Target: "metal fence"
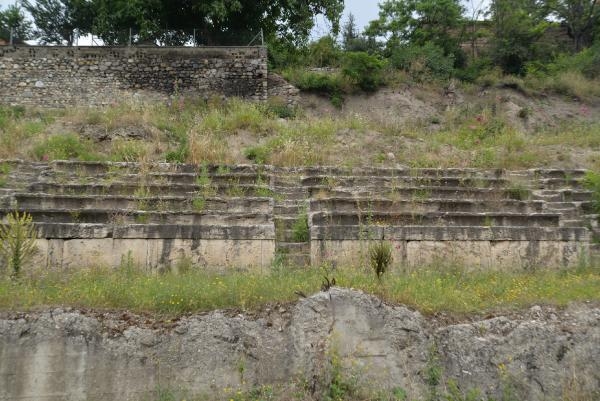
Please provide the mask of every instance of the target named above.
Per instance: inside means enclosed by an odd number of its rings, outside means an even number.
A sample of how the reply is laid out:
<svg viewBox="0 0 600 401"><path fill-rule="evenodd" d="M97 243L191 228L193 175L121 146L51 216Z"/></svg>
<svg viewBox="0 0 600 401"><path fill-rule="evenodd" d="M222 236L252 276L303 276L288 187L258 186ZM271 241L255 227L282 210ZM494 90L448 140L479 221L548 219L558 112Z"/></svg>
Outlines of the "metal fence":
<svg viewBox="0 0 600 401"><path fill-rule="evenodd" d="M207 46L264 46L265 43L262 29L256 32L239 32L235 33L214 35L206 33L200 29L181 30L175 29L171 29L147 31L141 31L133 29L115 31L98 35L93 32L87 35L75 35L72 44L77 45L104 46L108 45L129 46L184 46L188 47Z"/></svg>
<svg viewBox="0 0 600 401"><path fill-rule="evenodd" d="M264 34L262 29L255 32L250 31L216 35L207 33L200 29L181 30L177 29L150 30L142 31L131 28L126 30L117 30L99 35L95 33L84 34L74 31L72 36L59 45L88 46L184 46L188 47L209 46L265 46ZM15 30L11 28L9 34L9 39L7 44L12 45L24 43L24 39L18 37ZM37 39L33 39L36 45L57 45L57 43L45 43Z"/></svg>

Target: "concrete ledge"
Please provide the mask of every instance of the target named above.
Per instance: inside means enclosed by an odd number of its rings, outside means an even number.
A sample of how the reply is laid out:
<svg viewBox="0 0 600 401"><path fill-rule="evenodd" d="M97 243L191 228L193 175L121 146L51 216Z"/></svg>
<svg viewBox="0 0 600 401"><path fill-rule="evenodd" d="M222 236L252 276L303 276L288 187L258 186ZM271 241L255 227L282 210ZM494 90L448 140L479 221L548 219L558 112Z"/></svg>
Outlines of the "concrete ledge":
<svg viewBox="0 0 600 401"><path fill-rule="evenodd" d="M395 200L383 198L370 197L350 199L344 198L332 197L310 201L310 210L314 212L359 212L363 214L372 212L377 213L408 212L414 213L437 212L467 212L471 213L491 211L498 213L504 212L521 213L542 213L545 202L541 201L522 201L505 199L501 200L446 199L424 198L408 200Z"/></svg>
<svg viewBox="0 0 600 401"><path fill-rule="evenodd" d="M353 226L362 225L399 226L424 226L428 225L433 226L528 226L559 227L560 213L530 213L526 214L505 212L506 213L486 212L475 213L459 212L421 212L417 211L413 213L405 212L375 212L365 211L361 214L348 212L314 212L309 214L309 222L315 226Z"/></svg>
<svg viewBox="0 0 600 401"><path fill-rule="evenodd" d="M570 241L589 242L591 238L591 232L586 228L569 228L515 227L508 226L502 227L481 227L467 226L463 227L439 226L380 227L374 226L369 227L361 226L330 227L326 226L312 226L310 229L311 241L327 240L354 241L359 240L376 239L416 241L541 241Z"/></svg>
<svg viewBox="0 0 600 401"><path fill-rule="evenodd" d="M457 266L468 268L490 270L574 267L587 262L590 256L589 243L574 241L467 241L463 240L455 241L416 241L392 240L393 266L425 267L430 266L440 267ZM327 262L340 266L348 266L369 267L369 262L368 254L370 245L374 242L362 240L352 241L319 240L311 242L311 263L316 265Z"/></svg>
<svg viewBox="0 0 600 401"><path fill-rule="evenodd" d="M121 239L204 239L251 240L273 240L275 236L275 230L273 224L246 226L183 226L179 225L139 224L120 226L97 224L63 223L37 223L38 238L43 239L104 239L108 238Z"/></svg>
<svg viewBox="0 0 600 401"><path fill-rule="evenodd" d="M37 244L37 252L34 265L49 268L57 268L116 267L124 263L131 263L141 268L152 269L167 266L174 266L181 262L188 262L196 266L210 268L265 268L271 265L275 252L275 240L227 239L151 239L103 238L99 239L38 239Z"/></svg>

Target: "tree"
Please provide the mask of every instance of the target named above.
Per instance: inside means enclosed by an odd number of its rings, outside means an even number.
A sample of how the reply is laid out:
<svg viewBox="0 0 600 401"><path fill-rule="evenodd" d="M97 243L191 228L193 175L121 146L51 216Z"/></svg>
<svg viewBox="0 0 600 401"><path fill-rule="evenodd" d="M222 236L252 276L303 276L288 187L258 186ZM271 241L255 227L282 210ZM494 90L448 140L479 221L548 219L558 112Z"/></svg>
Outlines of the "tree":
<svg viewBox="0 0 600 401"><path fill-rule="evenodd" d="M31 30L31 23L26 18L21 7L15 4L8 6L5 11L0 10L0 38L9 41L11 37L11 30L12 34L13 43L21 43L30 38Z"/></svg>
<svg viewBox="0 0 600 401"><path fill-rule="evenodd" d="M492 41L492 59L506 72L516 74L524 73L525 63L540 56L539 51L536 47L536 43L542 36L550 25L547 19L550 12L547 0L493 0L490 7L494 33Z"/></svg>
<svg viewBox="0 0 600 401"><path fill-rule="evenodd" d="M363 36L356 25L354 14L350 13L347 20L342 27L342 46L345 51L350 52L362 52L375 53L379 52L380 48L375 38Z"/></svg>
<svg viewBox="0 0 600 401"><path fill-rule="evenodd" d="M570 37L573 39L577 51L580 51L583 47L591 45L593 41L595 32L600 24L600 0L557 0L552 3L552 9L555 14L568 28Z"/></svg>
<svg viewBox="0 0 600 401"><path fill-rule="evenodd" d="M463 22L463 8L458 0L387 0L380 4L379 18L371 22L367 30L368 36L385 36L388 40L388 48L405 44L420 46L430 43L441 48L447 55L460 53L460 33Z"/></svg>
<svg viewBox="0 0 600 401"><path fill-rule="evenodd" d="M34 20L36 27L34 34L42 44L66 44L72 47L76 29L81 34L89 33L91 26L93 12L90 7L89 3L84 0L37 0L33 2L27 0L23 0L23 7L30 13Z"/></svg>
<svg viewBox="0 0 600 401"><path fill-rule="evenodd" d="M262 29L266 37L275 36L288 39L298 43L306 41L314 24L314 16L320 14L332 22L334 34L339 31L339 21L343 8L343 0L202 0L91 0L93 9L97 12L94 24L94 33L99 35L105 42L112 44L125 44L129 39L129 28L136 33L134 40L155 40L168 44L181 44L190 40L194 28L203 44L246 44Z"/></svg>

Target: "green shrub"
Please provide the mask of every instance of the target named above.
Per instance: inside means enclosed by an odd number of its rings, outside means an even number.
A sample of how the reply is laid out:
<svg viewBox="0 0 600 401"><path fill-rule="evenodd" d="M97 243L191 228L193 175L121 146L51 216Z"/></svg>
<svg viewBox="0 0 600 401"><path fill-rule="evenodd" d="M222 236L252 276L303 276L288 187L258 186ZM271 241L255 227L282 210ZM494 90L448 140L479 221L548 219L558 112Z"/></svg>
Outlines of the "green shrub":
<svg viewBox="0 0 600 401"><path fill-rule="evenodd" d="M7 224L0 226L0 256L4 261L15 277L19 275L22 269L32 258L36 250L36 243L37 233L33 223L31 215L24 213L20 213L16 211L6 216Z"/></svg>
<svg viewBox="0 0 600 401"><path fill-rule="evenodd" d="M176 149L170 151L165 154L165 160L170 163L178 163L182 164L185 163L189 155L189 148L187 144L187 140L181 142Z"/></svg>
<svg viewBox="0 0 600 401"><path fill-rule="evenodd" d="M591 191L592 191L592 205L596 213L600 213L600 173L593 172L589 172L585 175L583 183L585 187Z"/></svg>
<svg viewBox="0 0 600 401"><path fill-rule="evenodd" d="M306 211L302 211L294 223L292 228L293 234L293 238L294 242L307 242L309 239L309 233L308 216Z"/></svg>
<svg viewBox="0 0 600 401"><path fill-rule="evenodd" d="M311 66L318 67L336 67L340 65L341 52L333 36L327 35L311 43L308 48L308 60Z"/></svg>
<svg viewBox="0 0 600 401"><path fill-rule="evenodd" d="M0 163L0 188L4 187L6 185L10 171L10 165L7 163Z"/></svg>
<svg viewBox="0 0 600 401"><path fill-rule="evenodd" d="M265 164L267 161L270 153L269 149L265 146L255 146L244 149L244 156L249 160L254 162L258 164Z"/></svg>
<svg viewBox="0 0 600 401"><path fill-rule="evenodd" d="M392 247L391 243L382 240L373 245L369 249L369 257L370 265L373 270L379 279L382 277L382 276L389 268L393 258L392 253Z"/></svg>
<svg viewBox="0 0 600 401"><path fill-rule="evenodd" d="M298 88L304 91L322 94L331 94L341 92L343 87L342 80L339 74L326 72L316 72L303 69L289 69L282 72L283 77Z"/></svg>
<svg viewBox="0 0 600 401"><path fill-rule="evenodd" d="M342 72L345 77L349 78L352 83L358 86L362 90L367 92L374 91L383 84L383 67L386 64L377 57L364 52L351 52L346 54L343 64Z"/></svg>
<svg viewBox="0 0 600 401"><path fill-rule="evenodd" d="M443 49L431 43L428 43L422 47L408 45L399 47L394 50L390 58L392 65L407 72L416 79L422 81L430 79L447 79L451 77L454 71L454 64L455 60L453 55L445 55Z"/></svg>
<svg viewBox="0 0 600 401"><path fill-rule="evenodd" d="M81 140L76 134L63 134L52 136L36 146L33 151L35 156L38 160L68 160L72 159L83 160L91 160L98 159L98 156L94 155L92 151L92 145L90 142Z"/></svg>
<svg viewBox="0 0 600 401"><path fill-rule="evenodd" d="M294 106L287 104L284 98L274 97L270 97L267 102L266 108L267 112L280 118L288 119L296 117L296 109Z"/></svg>

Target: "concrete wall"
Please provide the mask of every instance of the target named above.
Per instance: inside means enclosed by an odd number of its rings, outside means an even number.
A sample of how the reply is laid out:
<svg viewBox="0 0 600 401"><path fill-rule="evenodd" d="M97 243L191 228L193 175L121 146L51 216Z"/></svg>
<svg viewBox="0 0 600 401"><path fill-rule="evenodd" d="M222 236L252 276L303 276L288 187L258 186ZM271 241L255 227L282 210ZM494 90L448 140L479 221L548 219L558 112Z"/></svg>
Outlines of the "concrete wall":
<svg viewBox="0 0 600 401"><path fill-rule="evenodd" d="M516 314L452 325L446 319L427 318L402 306L389 306L377 299L357 292L334 288L328 293L320 292L293 305L267 309L251 317L219 312L183 317L176 322L153 322L149 316L138 316L125 312L82 312L59 310L0 315L0 401L129 401L156 400L158 388L178 393L177 399L229 400L236 397L236 392L273 384L278 399L289 399L290 394L305 393L305 399L324 399L329 388L332 358L336 357L346 379L352 378L360 388L373 395L383 390L402 388L410 400L425 399L430 393L425 372L431 367L431 352L436 352L440 375L439 393L446 393L445 382L455 380L462 392L479 389L482 399L501 399L508 388L514 399L533 401L568 399L597 400L600 395L600 309L592 305L571 306L565 311L540 306Z"/></svg>
<svg viewBox="0 0 600 401"><path fill-rule="evenodd" d="M91 106L105 105L130 98L147 99L165 99L174 93L188 93L202 97L214 94L230 96L238 96L254 100L265 100L267 96L267 53L265 48L257 47L143 48L73 47L0 46L0 98L2 103L46 107Z"/></svg>

